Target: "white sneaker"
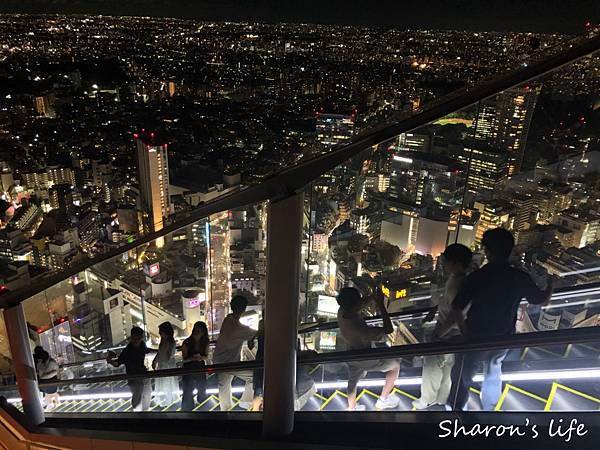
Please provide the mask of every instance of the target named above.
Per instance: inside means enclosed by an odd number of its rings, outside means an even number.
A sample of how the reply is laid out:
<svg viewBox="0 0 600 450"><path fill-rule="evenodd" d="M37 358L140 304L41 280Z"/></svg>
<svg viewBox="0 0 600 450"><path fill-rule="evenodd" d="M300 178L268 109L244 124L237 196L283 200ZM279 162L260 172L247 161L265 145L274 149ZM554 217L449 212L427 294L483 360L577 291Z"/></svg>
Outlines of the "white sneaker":
<svg viewBox="0 0 600 450"><path fill-rule="evenodd" d="M313 384L310 389L303 394L295 400L295 410L298 411L302 410L302 409L313 395L317 392L316 386Z"/></svg>
<svg viewBox="0 0 600 450"><path fill-rule="evenodd" d="M352 409L348 408L348 411L366 411L366 407L365 405L357 404L354 409Z"/></svg>
<svg viewBox="0 0 600 450"><path fill-rule="evenodd" d="M386 409L391 409L396 408L399 404L399 399L396 395L392 394L391 394L386 398L384 399L380 397L377 401L375 406L377 410Z"/></svg>
<svg viewBox="0 0 600 450"><path fill-rule="evenodd" d="M425 402L420 398L418 398L412 402L413 407L417 410L422 410L427 408L432 405Z"/></svg>

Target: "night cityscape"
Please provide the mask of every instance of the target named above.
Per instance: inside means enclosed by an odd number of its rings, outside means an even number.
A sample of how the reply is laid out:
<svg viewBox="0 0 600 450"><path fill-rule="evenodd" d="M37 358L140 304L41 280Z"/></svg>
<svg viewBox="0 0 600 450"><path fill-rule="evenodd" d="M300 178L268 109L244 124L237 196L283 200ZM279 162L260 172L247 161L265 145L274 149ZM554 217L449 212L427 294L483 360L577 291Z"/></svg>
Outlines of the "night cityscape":
<svg viewBox="0 0 600 450"><path fill-rule="evenodd" d="M111 252L187 218L196 208L266 181L284 169L322 157L370 131L403 120L452 95L562 51L599 32L592 22L582 23L577 35L554 32L461 31L336 24L269 23L125 16L0 14L0 296L12 294L45 278ZM441 262L445 248L458 242L473 251L472 271L484 262L483 240L485 231L503 227L515 237L510 263L528 273L539 289L560 289L600 281L600 58L596 52L374 146L313 180L304 190L299 306L300 327L336 321L340 289L350 285L368 292L374 279L381 281L387 310L392 314L430 305L448 281ZM216 339L234 296L243 295L249 304L240 321L257 331L264 314L268 288L268 201L219 212L89 267L22 302L31 343L45 347L59 365L69 366L126 344L132 327L143 328L148 346L159 347L161 323L172 323L177 346L190 335L197 320L206 322L211 339ZM561 309L520 308L517 331L530 332L600 325L600 306L588 300L561 305ZM427 342L430 328L412 319L400 322L384 341L389 346ZM323 352L346 350L339 333L328 330L301 336L297 350ZM0 369L6 382L15 372L4 317L0 322ZM243 360L255 359L251 346L243 348ZM99 370L91 363L75 375Z"/></svg>

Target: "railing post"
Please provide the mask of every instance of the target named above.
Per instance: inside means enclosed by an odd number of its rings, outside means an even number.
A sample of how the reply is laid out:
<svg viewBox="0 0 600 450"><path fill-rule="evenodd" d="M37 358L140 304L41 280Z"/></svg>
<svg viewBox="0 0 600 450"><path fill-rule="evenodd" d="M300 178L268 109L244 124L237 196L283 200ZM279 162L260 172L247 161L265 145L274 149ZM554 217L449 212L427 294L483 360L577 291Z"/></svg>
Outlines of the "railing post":
<svg viewBox="0 0 600 450"><path fill-rule="evenodd" d="M270 202L268 209L267 238L267 286L265 312L264 400L263 417L263 436L268 439L282 438L292 432L294 424L294 411L296 368L297 323L299 295L303 207L303 192L283 199Z"/></svg>
<svg viewBox="0 0 600 450"><path fill-rule="evenodd" d="M38 387L36 371L30 346L26 321L22 304L18 304L9 308L5 308L3 313L5 325L18 387L22 402L24 413L32 425L38 425L44 422L44 414Z"/></svg>

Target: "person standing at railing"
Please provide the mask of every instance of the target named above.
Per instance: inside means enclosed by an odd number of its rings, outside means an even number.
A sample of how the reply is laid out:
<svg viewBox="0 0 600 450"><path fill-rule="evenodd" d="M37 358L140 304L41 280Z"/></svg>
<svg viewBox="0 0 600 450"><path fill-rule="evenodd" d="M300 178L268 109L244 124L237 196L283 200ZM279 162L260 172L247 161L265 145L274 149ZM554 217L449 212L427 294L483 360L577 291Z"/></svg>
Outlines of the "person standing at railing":
<svg viewBox="0 0 600 450"><path fill-rule="evenodd" d="M370 327L366 322L361 312L366 307L366 302L355 287L346 287L341 289L337 299L339 305L338 314L338 322L341 333L347 344L349 350L356 350L372 348L372 343L383 340L384 336L393 333L394 328L384 304L384 296L381 289L377 289L374 295L375 302L383 320L383 327ZM375 405L377 409L389 409L396 408L399 403L398 397L392 393L400 368L399 362L395 359L385 359L387 360L359 361L348 363L349 378L347 391L348 399L348 411L365 410L365 405L356 405L357 388L358 382L369 372L384 372L386 377L384 386L380 396Z"/></svg>
<svg viewBox="0 0 600 450"><path fill-rule="evenodd" d="M443 294L433 299L437 304L423 321L424 323L433 319L437 310L437 323L433 333L433 339L449 339L460 335L460 331L452 319L452 302L458 293L472 259L473 254L469 248L461 244L449 245L441 256L442 269L447 277ZM451 387L451 371L454 364L454 354L442 354L438 355L424 356L423 361L421 392L421 396L412 403L416 410L424 409L436 404L446 405ZM449 321L453 322L449 325L445 325ZM444 335L439 334L444 329Z"/></svg>
<svg viewBox="0 0 600 450"><path fill-rule="evenodd" d="M42 346L36 346L34 350L33 357L35 363L38 380L43 381L58 381L59 365ZM40 390L44 395L45 410L49 411L53 409L58 405L59 401L58 386L50 386L46 387L42 386Z"/></svg>
<svg viewBox="0 0 600 450"><path fill-rule="evenodd" d="M144 331L138 327L132 327L128 344L121 352L118 358L114 352L110 351L107 357L107 362L115 367L125 365L126 375L133 375L144 374L148 372L145 362L145 357L147 353L151 353L153 350L148 349L144 341ZM133 411L145 411L150 408L152 391L150 378L134 378L127 381L129 387L132 395L131 404Z"/></svg>
<svg viewBox="0 0 600 450"><path fill-rule="evenodd" d="M198 321L194 323L191 335L182 343L183 369L196 369L203 368L208 355L209 345L209 338L206 322ZM196 389L196 398L199 405L204 399L206 388L206 373L198 373L183 376L182 385L182 411L191 411L195 408L194 397L194 389Z"/></svg>
<svg viewBox="0 0 600 450"><path fill-rule="evenodd" d="M213 363L218 364L240 362L242 346L247 341L253 340L258 332L240 322L241 315L246 311L248 300L242 296L238 295L233 297L230 303L232 313L226 316L222 323L219 335L213 355ZM231 395L232 381L235 376L241 379L245 382L245 389L238 405L244 409L250 409L253 399L253 375L251 371L237 371L232 373L222 372L218 372L218 382L220 406L221 411L228 411L233 407Z"/></svg>
<svg viewBox="0 0 600 450"><path fill-rule="evenodd" d="M456 297L452 303L452 316L466 338L475 341L485 338L506 336L514 333L518 310L521 300L525 299L532 304L543 304L549 301L552 294L551 278L545 290L539 289L527 273L510 265L508 261L514 246L514 238L508 230L498 228L484 232L482 243L487 260L487 264L466 277ZM469 352L458 357L452 371L452 387L449 399L454 410L466 410L471 380L481 366L483 369L483 380L481 388L481 401L484 410L494 410L500 398L502 389L502 363L509 350L492 350L480 352ZM462 312L468 308L465 319Z"/></svg>
<svg viewBox="0 0 600 450"><path fill-rule="evenodd" d="M152 366L153 370L160 370L171 369L176 367L175 355L176 347L174 336L174 329L169 321L160 324L158 329L161 340L159 344L158 350L156 355L152 362ZM176 399L178 387L177 377L162 377L156 379L155 386L155 394L160 395L158 402L160 407L167 407L173 403Z"/></svg>

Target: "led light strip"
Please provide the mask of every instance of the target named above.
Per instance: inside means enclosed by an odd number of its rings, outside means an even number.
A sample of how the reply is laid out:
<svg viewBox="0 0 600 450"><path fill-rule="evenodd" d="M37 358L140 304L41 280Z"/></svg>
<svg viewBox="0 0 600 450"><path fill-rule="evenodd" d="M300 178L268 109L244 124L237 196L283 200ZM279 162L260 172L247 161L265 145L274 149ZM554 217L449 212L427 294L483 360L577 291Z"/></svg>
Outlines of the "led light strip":
<svg viewBox="0 0 600 450"><path fill-rule="evenodd" d="M570 275L574 275L588 273L593 272L600 271L600 267L591 267L593 268L582 269L574 271L564 272L560 273L559 276L561 277L565 277Z"/></svg>
<svg viewBox="0 0 600 450"><path fill-rule="evenodd" d="M595 378L600 377L600 368L593 368L589 369L566 370L560 371L536 371L504 373L501 377L503 381L524 381L565 380ZM95 400L104 399L127 399L131 397L131 392L111 393L82 394L61 396L58 400L63 401ZM335 381L333 382L323 382L315 384L316 389L343 389L347 388L347 381ZM404 377L396 380L395 386L413 386L420 385L422 381L422 377ZM363 388L384 386L386 380L380 379L371 380L367 379L359 382L357 386ZM241 386L231 388L231 393L243 393L245 388ZM483 374L477 374L473 377L473 381L478 382L483 381ZM218 389L212 388L205 391L207 395L218 394ZM17 403L21 401L21 398L10 398L6 400L10 403ZM162 392L153 392L153 396L159 396ZM182 391L178 390L176 394L181 395Z"/></svg>
<svg viewBox="0 0 600 450"><path fill-rule="evenodd" d="M560 304L552 305L554 304L547 305L542 307L543 310L561 308L572 306L584 305L588 304L592 304L600 302L600 298L595 298L597 299L591 299L578 301L574 302L569 302Z"/></svg>

